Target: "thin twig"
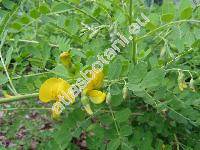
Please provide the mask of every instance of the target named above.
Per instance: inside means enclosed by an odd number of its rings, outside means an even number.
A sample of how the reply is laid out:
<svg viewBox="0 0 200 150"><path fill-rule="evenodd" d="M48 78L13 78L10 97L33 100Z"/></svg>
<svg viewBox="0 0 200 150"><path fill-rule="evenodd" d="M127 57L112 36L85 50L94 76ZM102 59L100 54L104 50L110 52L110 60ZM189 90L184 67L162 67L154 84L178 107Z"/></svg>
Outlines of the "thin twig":
<svg viewBox="0 0 200 150"><path fill-rule="evenodd" d="M195 126L197 126L195 122L181 114L169 106L167 105L166 107L170 110L172 111L186 120L190 123ZM156 105L156 109L157 107L158 106L156 102L160 103L160 101L156 99L149 94L147 93L149 92L146 92L150 98L154 101L155 101Z"/></svg>
<svg viewBox="0 0 200 150"><path fill-rule="evenodd" d="M170 61L164 66L162 66L162 68L167 66L173 62L177 61L179 58L189 53L194 49L192 48L188 49L190 50L184 51L184 52L180 54L176 57Z"/></svg>
<svg viewBox="0 0 200 150"><path fill-rule="evenodd" d="M120 134L118 126L116 121L115 116L112 109L110 105L108 105L108 107L112 116L112 118L114 122L117 133L119 137L121 137Z"/></svg>
<svg viewBox="0 0 200 150"><path fill-rule="evenodd" d="M175 142L177 150L179 150L179 142L177 137L176 134L174 134Z"/></svg>
<svg viewBox="0 0 200 150"><path fill-rule="evenodd" d="M12 90L15 92L13 94L17 95L17 92L15 88L11 78L10 77L7 69L2 55L1 50L4 44L6 36L7 36L7 31L5 31L3 37L1 41L0 48L0 56L1 62L2 64L7 77L12 88Z"/></svg>
<svg viewBox="0 0 200 150"><path fill-rule="evenodd" d="M24 78L37 76L48 74L55 74L52 72L47 71L47 72L38 73L25 75L14 77L11 79L14 80L21 79L23 76Z"/></svg>
<svg viewBox="0 0 200 150"><path fill-rule="evenodd" d="M20 42L30 43L35 44L41 44L37 41L33 40L22 39L17 40ZM54 47L59 47L59 46L55 44L49 43L49 46ZM10 41L15 41L15 39L7 39Z"/></svg>
<svg viewBox="0 0 200 150"><path fill-rule="evenodd" d="M74 5L67 2L64 3L66 4L78 11L84 14L94 20L100 24L102 23L94 17L83 10L79 8Z"/></svg>
<svg viewBox="0 0 200 150"><path fill-rule="evenodd" d="M0 109L0 111L10 111L17 110L21 111L28 110L50 110L53 108L46 108L40 107L38 108L6 108Z"/></svg>
<svg viewBox="0 0 200 150"><path fill-rule="evenodd" d="M147 33L143 36L136 39L136 43L137 42L151 35L157 31L162 29L171 25L185 22L189 22L200 23L200 20L181 20L177 21L174 21L163 25Z"/></svg>
<svg viewBox="0 0 200 150"><path fill-rule="evenodd" d="M32 98L37 98L39 94L37 93L32 93L34 94L29 94L23 95L13 96L9 98L4 98L0 99L0 104L12 102L19 101Z"/></svg>

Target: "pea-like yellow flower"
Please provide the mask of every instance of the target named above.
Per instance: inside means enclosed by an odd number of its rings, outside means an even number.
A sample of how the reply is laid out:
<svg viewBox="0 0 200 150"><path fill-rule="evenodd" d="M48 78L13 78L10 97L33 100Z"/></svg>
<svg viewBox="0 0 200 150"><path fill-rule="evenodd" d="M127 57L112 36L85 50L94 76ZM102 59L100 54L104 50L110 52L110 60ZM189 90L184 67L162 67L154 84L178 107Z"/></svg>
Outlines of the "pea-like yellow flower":
<svg viewBox="0 0 200 150"><path fill-rule="evenodd" d="M70 89L71 85L66 81L60 78L51 78L47 80L41 85L39 92L39 98L41 101L46 103L54 100L58 101L60 100L59 97L62 96L67 100L69 100L68 98L71 98L69 99L73 101L69 101L74 103L75 99L73 95L73 93L67 91Z"/></svg>
<svg viewBox="0 0 200 150"><path fill-rule="evenodd" d="M94 70L92 75L90 77L91 79L88 83L85 89L84 88L84 92L91 91L89 90L97 89L101 88L101 87L103 84L104 75L103 71L99 70Z"/></svg>
<svg viewBox="0 0 200 150"><path fill-rule="evenodd" d="M106 94L100 91L96 90L90 90L92 91L88 91L88 96L89 96L91 101L95 104L100 104L105 100L106 96Z"/></svg>
<svg viewBox="0 0 200 150"><path fill-rule="evenodd" d="M89 76L90 80L87 85L83 91L81 99L81 101L83 105L83 107L88 114L91 115L93 114L93 112L90 106L90 104L88 98L89 96L90 101L94 103L95 104L100 104L105 101L106 97L106 94L102 92L97 90L98 89L102 87L103 83L104 75L102 70L93 70L93 71L92 75Z"/></svg>
<svg viewBox="0 0 200 150"><path fill-rule="evenodd" d="M86 94L87 95L88 95L90 99L94 104L98 104L102 103L105 99L106 98L106 94L102 92L97 90L97 89L101 88L103 84L104 74L102 70L93 70L93 74L91 75L91 79L84 90L84 91Z"/></svg>
<svg viewBox="0 0 200 150"><path fill-rule="evenodd" d="M47 80L41 85L39 92L39 98L41 101L46 103L54 100L55 101L61 101L61 98L65 98L63 99L70 102L70 103L74 103L75 102L75 98L72 91L71 93L70 90L71 85L66 81L60 78L51 78ZM87 85L83 92L84 98L82 98L82 102L85 109L88 114L92 115L93 113L91 108L90 107L89 101L86 101L87 97L89 97L91 101L95 104L100 104L105 101L106 97L106 94L102 92L97 90L98 89L103 85L103 81L104 77L103 71L97 70L95 70L91 76L91 79ZM58 114L58 112L53 110L52 113L53 118L58 118L59 114L60 116L60 111Z"/></svg>
<svg viewBox="0 0 200 150"><path fill-rule="evenodd" d="M64 52L60 54L60 60L64 66L68 68L72 66L70 65L72 65L70 52Z"/></svg>
<svg viewBox="0 0 200 150"><path fill-rule="evenodd" d="M75 102L75 98L73 94L70 90L71 85L66 81L60 78L51 78L47 80L41 85L39 92L39 98L41 101L46 103L54 100L55 101L61 101L61 98L64 98L64 100L69 101L71 102L69 103L73 103ZM52 110L52 118L57 119L59 118L60 114L60 112L56 110Z"/></svg>

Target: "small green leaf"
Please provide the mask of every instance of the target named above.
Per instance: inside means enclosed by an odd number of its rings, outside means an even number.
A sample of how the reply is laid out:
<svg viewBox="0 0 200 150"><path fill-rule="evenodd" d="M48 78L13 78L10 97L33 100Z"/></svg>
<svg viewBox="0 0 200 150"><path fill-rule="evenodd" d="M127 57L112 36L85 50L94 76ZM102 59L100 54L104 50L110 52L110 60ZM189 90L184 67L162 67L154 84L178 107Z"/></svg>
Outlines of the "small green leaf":
<svg viewBox="0 0 200 150"><path fill-rule="evenodd" d="M145 89L139 84L136 84L128 83L128 88L134 92L141 92Z"/></svg>
<svg viewBox="0 0 200 150"><path fill-rule="evenodd" d="M124 136L128 136L132 134L132 127L129 125L125 125L127 124L123 125L124 126L120 127L120 135Z"/></svg>
<svg viewBox="0 0 200 150"><path fill-rule="evenodd" d="M192 7L189 7L185 9L181 12L181 19L188 19L192 17Z"/></svg>
<svg viewBox="0 0 200 150"><path fill-rule="evenodd" d="M110 125L112 122L112 118L110 114L106 113L107 114L102 114L102 116L100 116L100 122L104 125Z"/></svg>
<svg viewBox="0 0 200 150"><path fill-rule="evenodd" d="M162 6L162 13L161 20L164 22L169 22L173 20L175 12L175 6L173 2L169 1L164 1L163 5Z"/></svg>
<svg viewBox="0 0 200 150"><path fill-rule="evenodd" d="M174 16L174 14L164 14L161 16L161 20L164 22L171 22L173 20Z"/></svg>
<svg viewBox="0 0 200 150"><path fill-rule="evenodd" d="M30 11L30 15L32 18L37 19L40 15L37 9L34 9Z"/></svg>
<svg viewBox="0 0 200 150"><path fill-rule="evenodd" d="M132 64L129 70L128 77L129 84L136 84L138 83L143 79L147 72L147 64L143 62L141 62L139 63L134 66L134 64Z"/></svg>
<svg viewBox="0 0 200 150"><path fill-rule="evenodd" d="M118 138L119 139L114 139L110 141L107 147L107 150L117 150L120 145L120 139Z"/></svg>
<svg viewBox="0 0 200 150"><path fill-rule="evenodd" d="M120 93L116 95L112 95L111 101L111 105L114 106L118 106L122 103L123 99L122 93ZM111 94L112 94L112 93L111 92Z"/></svg>
<svg viewBox="0 0 200 150"><path fill-rule="evenodd" d="M5 84L8 80L6 76L1 73L0 74L0 85Z"/></svg>
<svg viewBox="0 0 200 150"><path fill-rule="evenodd" d="M108 78L111 80L119 78L122 68L122 64L120 60L121 59L117 59L113 61L109 66Z"/></svg>
<svg viewBox="0 0 200 150"><path fill-rule="evenodd" d="M10 0L3 0L2 3L5 8L12 10L16 4Z"/></svg>
<svg viewBox="0 0 200 150"><path fill-rule="evenodd" d="M68 70L61 64L58 64L53 70L52 72L59 76L64 77L65 77L65 78L70 76L70 74Z"/></svg>
<svg viewBox="0 0 200 150"><path fill-rule="evenodd" d="M52 5L52 12L56 12L68 10L69 8L68 4L67 6L66 3L62 2L58 2L60 3L56 3L53 7Z"/></svg>
<svg viewBox="0 0 200 150"><path fill-rule="evenodd" d="M42 14L46 14L50 12L50 10L48 6L46 5L41 5L39 8L39 12Z"/></svg>
<svg viewBox="0 0 200 150"><path fill-rule="evenodd" d="M11 25L11 29L12 28L16 30L20 30L22 26L20 23L16 22L15 22Z"/></svg>
<svg viewBox="0 0 200 150"><path fill-rule="evenodd" d="M23 24L28 24L30 21L29 17L25 15L24 15L20 18L20 22Z"/></svg>
<svg viewBox="0 0 200 150"><path fill-rule="evenodd" d="M154 69L149 72L147 74L143 80L141 84L142 86L143 87L148 88L155 87L161 85L164 78L164 73L162 69Z"/></svg>
<svg viewBox="0 0 200 150"><path fill-rule="evenodd" d="M131 114L131 110L129 108L125 108L125 109L118 111L115 113L115 117L117 122L127 122Z"/></svg>
<svg viewBox="0 0 200 150"><path fill-rule="evenodd" d="M5 66L6 64L6 66L10 64L11 58L11 56L13 52L13 47L10 47L7 52L6 57Z"/></svg>

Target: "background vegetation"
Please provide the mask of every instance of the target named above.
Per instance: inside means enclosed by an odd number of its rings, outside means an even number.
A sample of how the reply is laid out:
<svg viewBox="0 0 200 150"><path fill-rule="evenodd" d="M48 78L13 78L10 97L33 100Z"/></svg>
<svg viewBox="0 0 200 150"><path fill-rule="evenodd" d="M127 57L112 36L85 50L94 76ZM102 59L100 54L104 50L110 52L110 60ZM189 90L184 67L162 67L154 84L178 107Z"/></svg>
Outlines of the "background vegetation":
<svg viewBox="0 0 200 150"><path fill-rule="evenodd" d="M162 150L182 149L189 150L199 150L200 146L200 41L200 12L199 5L193 3L189 0L181 0L176 6L171 0L165 1L162 6L154 5L147 7L145 2L141 0L100 0L96 1L88 0L26 0L22 1L16 0L0 0L0 55L1 59L0 68L0 84L2 97L10 97L19 94L27 96L23 102L19 99L11 103L4 99L0 99L0 149L67 149L71 150L78 149L102 149L114 150L118 149L127 150L149 150L153 149ZM43 104L36 97L41 84L50 77L60 77L73 83L79 76L79 71L93 63L97 58L97 54L103 53L117 37L116 32L128 35L128 26L138 18L142 12L151 20L133 40L110 64L103 68L106 75L103 90L111 93L111 104L92 105L94 116L89 116L81 108L79 102L64 111L59 120L52 120L50 111L52 104ZM72 58L77 73L72 74L62 65L59 59L60 53L71 50ZM123 92L124 85L129 88L127 100L123 99Z"/></svg>

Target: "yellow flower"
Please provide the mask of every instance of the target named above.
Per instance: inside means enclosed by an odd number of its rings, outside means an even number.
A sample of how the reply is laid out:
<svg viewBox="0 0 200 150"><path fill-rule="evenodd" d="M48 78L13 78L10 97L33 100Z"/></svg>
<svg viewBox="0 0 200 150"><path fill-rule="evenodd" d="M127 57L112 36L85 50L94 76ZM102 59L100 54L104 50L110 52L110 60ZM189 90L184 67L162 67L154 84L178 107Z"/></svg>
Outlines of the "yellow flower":
<svg viewBox="0 0 200 150"><path fill-rule="evenodd" d="M70 103L74 103L75 102L75 98L73 94L73 93L70 92L70 89L71 85L67 82L64 80L60 78L51 78L47 80L41 85L39 92L39 98L41 101L46 103L54 100L61 104L61 102L58 102L62 100L61 98L63 98L65 100L70 101ZM55 109L52 110L52 118L57 119L59 119L59 117L62 111L59 109L61 109L60 105L56 105ZM56 104L55 102L54 104ZM64 107L63 105L62 107Z"/></svg>
<svg viewBox="0 0 200 150"><path fill-rule="evenodd" d="M94 70L92 75L91 76L90 75L91 79L84 90L84 93L89 96L90 100L95 104L99 104L103 102L105 100L106 96L106 94L102 92L97 90L97 89L101 88L102 84L103 86L103 82L104 76L103 71L99 70Z"/></svg>
<svg viewBox="0 0 200 150"><path fill-rule="evenodd" d="M87 93L91 101L95 104L100 104L105 100L106 96L106 94L100 91L96 90L90 90L92 91L88 91L88 93Z"/></svg>
<svg viewBox="0 0 200 150"><path fill-rule="evenodd" d="M98 70L94 70L96 71L93 71L93 73L90 77L91 79L88 83L85 89L83 90L86 92L94 89L98 89L101 88L102 84L103 86L103 82L104 76L103 71Z"/></svg>
<svg viewBox="0 0 200 150"><path fill-rule="evenodd" d="M97 90L97 89L101 88L102 84L103 86L103 82L104 76L103 71L99 70L95 70L91 76L88 76L91 78L87 85L83 91L81 99L81 101L83 105L83 107L89 115L92 115L93 113L92 108L91 110L90 104L88 98L89 97L92 103L93 102L95 104L101 104L106 98L106 94L102 92Z"/></svg>
<svg viewBox="0 0 200 150"><path fill-rule="evenodd" d="M72 63L71 64L71 59L70 52L64 52L60 54L60 59L63 65L68 68L69 67L71 67Z"/></svg>
<svg viewBox="0 0 200 150"><path fill-rule="evenodd" d="M69 90L71 86L68 82L60 78L50 78L44 82L40 88L39 93L39 99L43 102L49 102L55 100L58 102L62 100L62 98L63 98L71 103L75 102L75 98L73 94ZM103 84L104 75L102 71L98 70L95 70L93 74L91 76L92 79L89 82L84 90L82 100L83 106L87 113L91 115L94 113L90 107L90 106L87 96L89 97L91 101L95 104L100 104L105 101L106 97L106 94L102 92L97 90L97 89L101 88L101 87ZM57 119L61 112L58 113L56 110L53 110L52 113L52 117Z"/></svg>
<svg viewBox="0 0 200 150"><path fill-rule="evenodd" d="M64 80L60 78L51 78L47 80L41 85L39 92L39 98L41 101L46 103L51 101L54 100L59 101L59 97L63 95L66 100L70 100L68 99L69 98L72 99L72 103L73 101L74 103L75 99L73 95L73 93L67 92L70 88L72 86L67 82ZM68 98L66 97L68 96Z"/></svg>

